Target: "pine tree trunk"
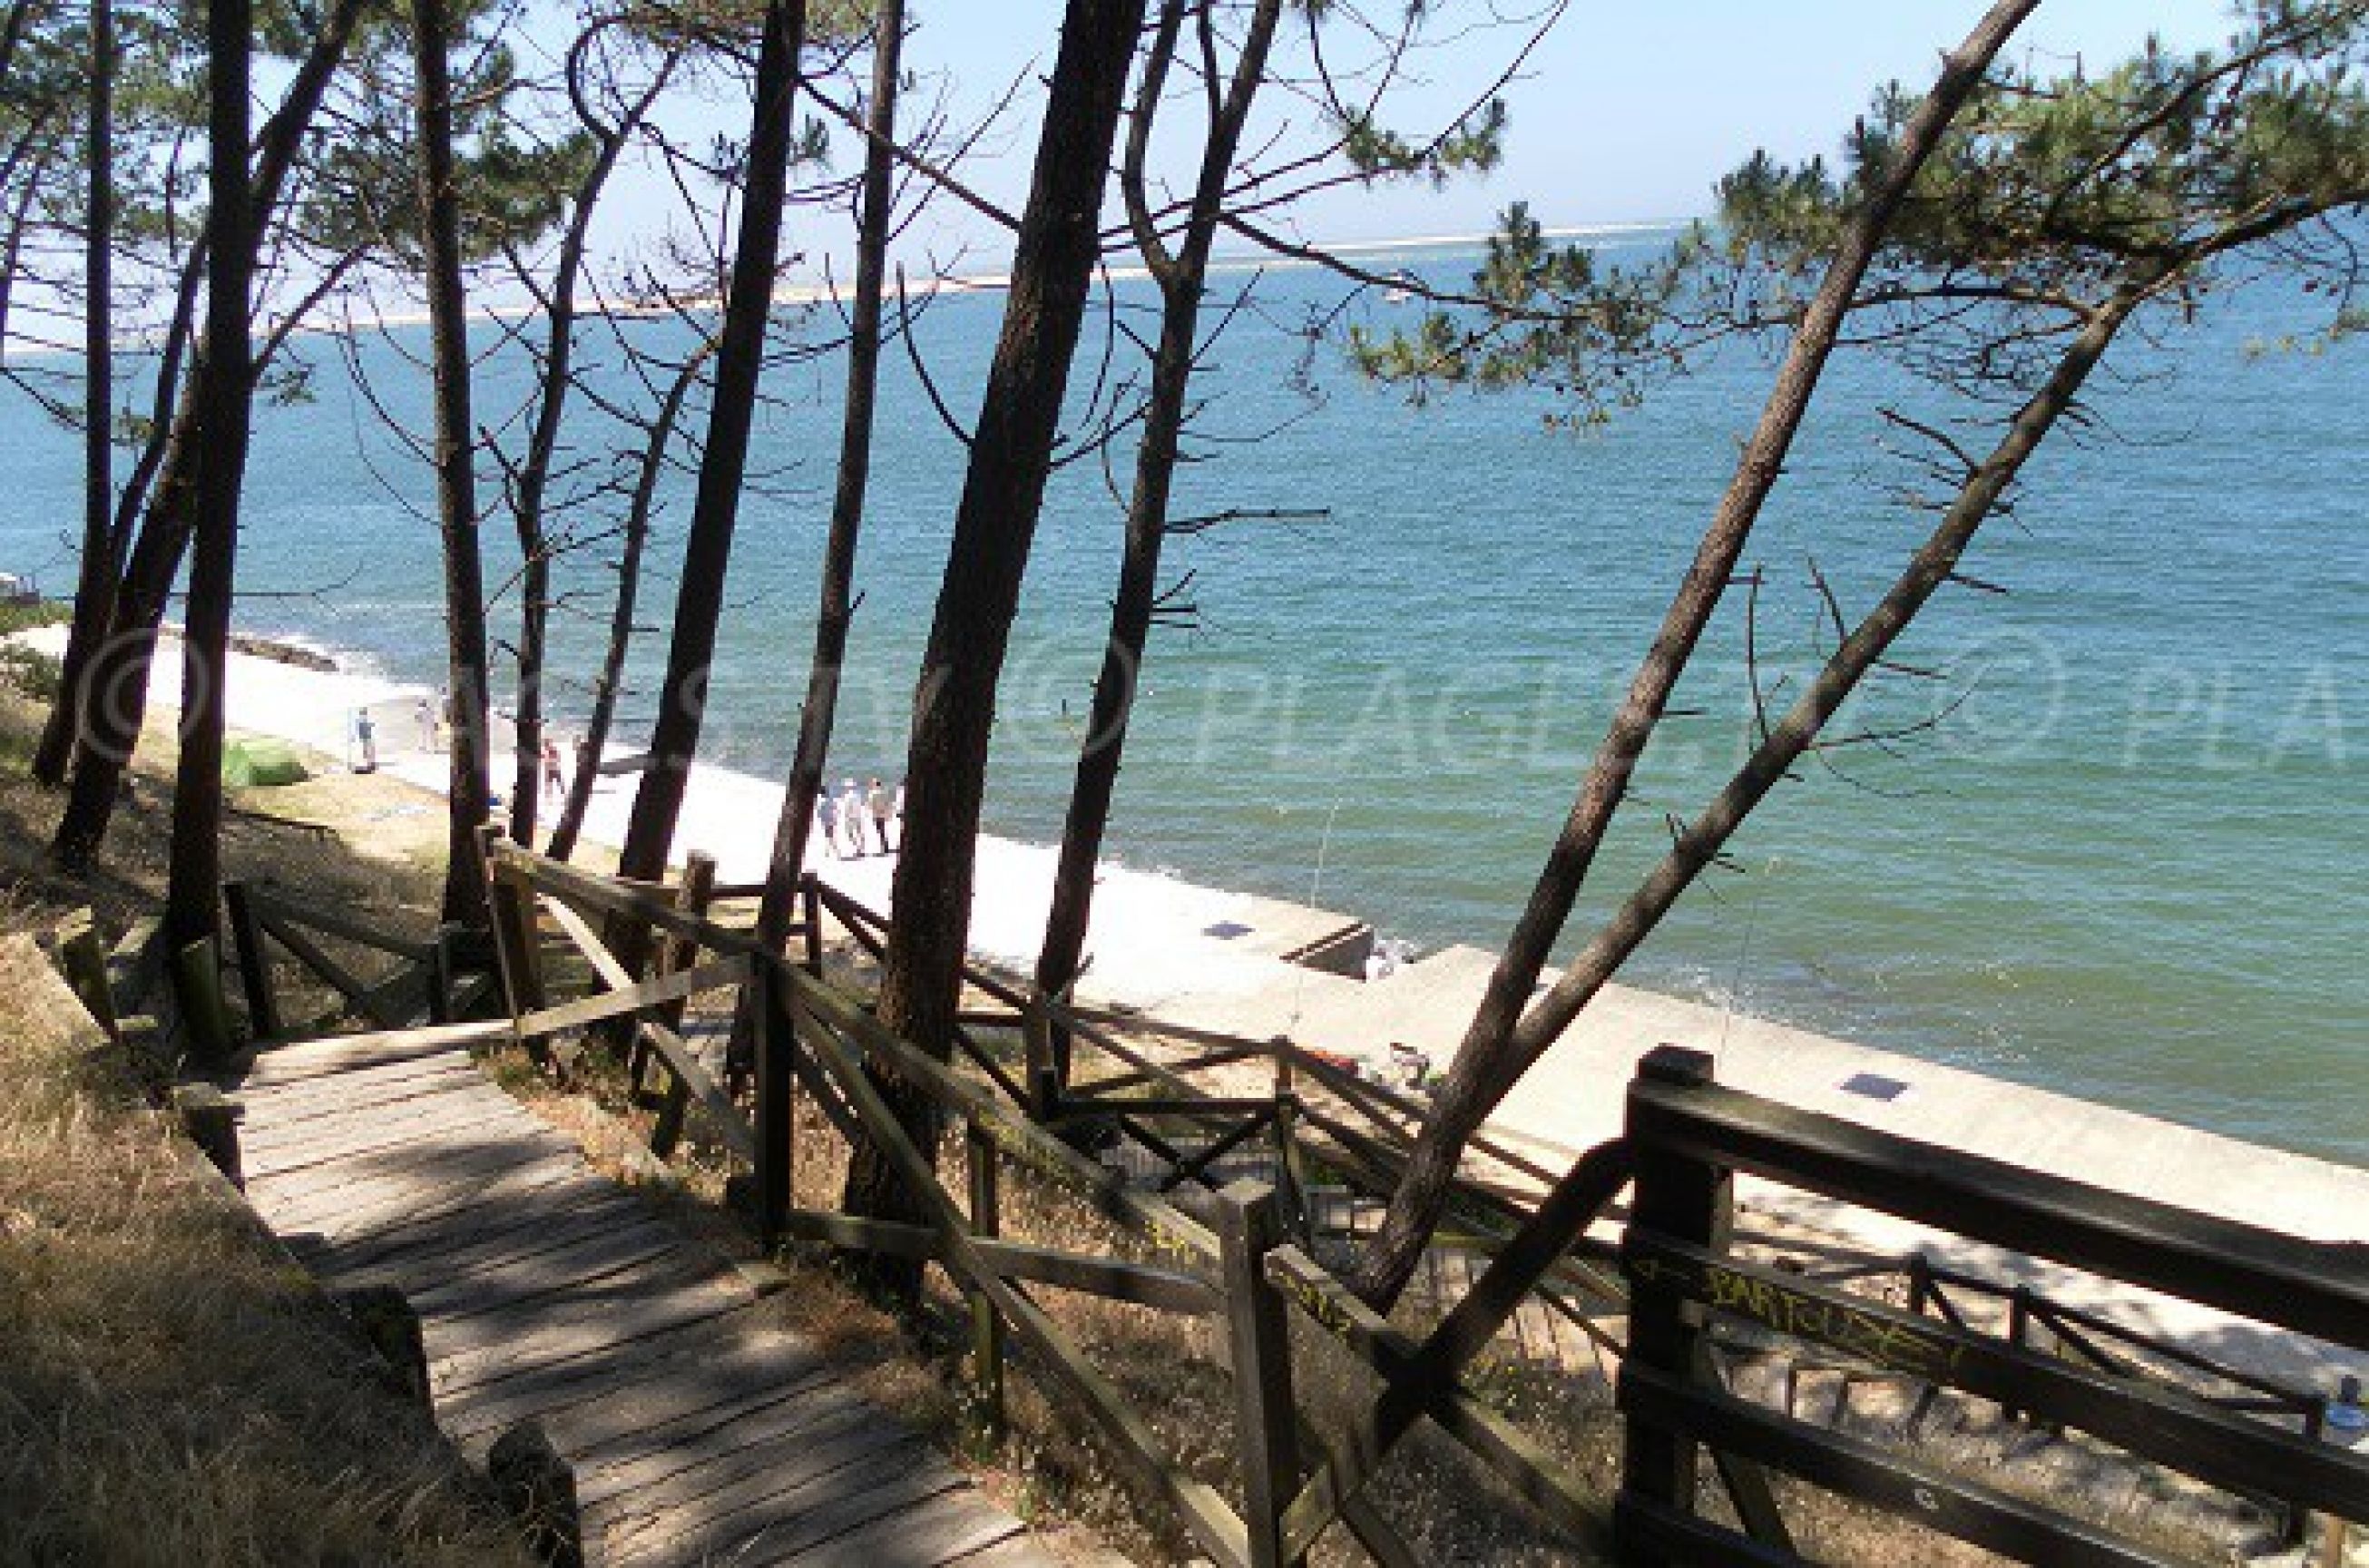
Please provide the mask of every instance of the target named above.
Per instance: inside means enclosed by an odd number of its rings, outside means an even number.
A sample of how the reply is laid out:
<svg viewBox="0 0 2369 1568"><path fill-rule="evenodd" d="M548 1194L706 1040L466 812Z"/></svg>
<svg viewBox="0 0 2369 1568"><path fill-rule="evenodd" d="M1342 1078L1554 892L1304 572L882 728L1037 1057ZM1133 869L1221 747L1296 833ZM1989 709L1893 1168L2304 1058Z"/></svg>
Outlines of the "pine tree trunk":
<svg viewBox="0 0 2369 1568"><path fill-rule="evenodd" d="M699 738L759 390L776 277L793 125L792 109L806 21L806 0L769 0L754 85L753 116L739 228L716 357L716 380L688 536L667 667L660 686L648 766L641 777L619 863L623 875L656 879L664 874Z"/></svg>
<svg viewBox="0 0 2369 1568"><path fill-rule="evenodd" d="M1134 696L1158 601L1159 570L1195 356L1207 265L1243 125L1265 73L1266 54L1277 24L1281 0L1262 0L1249 23L1229 95L1209 129L1185 235L1173 258L1164 254L1151 230L1141 189L1143 153L1182 17L1182 6L1172 4L1164 15L1144 87L1139 91L1125 178L1147 261L1162 291L1162 326L1154 361L1105 650L1076 768L1036 979L1041 992L1060 997L1076 982L1091 922L1094 881L1119 774ZM1057 1032L1054 1053L1057 1070L1066 1085L1068 1040Z"/></svg>
<svg viewBox="0 0 2369 1568"><path fill-rule="evenodd" d="M1836 242L1835 255L1778 371L1772 392L1690 567L1604 739L1452 1062L1377 1231L1361 1250L1348 1278L1364 1300L1386 1310L1413 1276L1444 1207L1463 1149L1517 1079L1530 998L1628 790L1629 782L1735 571L1741 554L1790 452L1866 269L1922 167L1996 56L2039 0L1997 0L1959 48L1945 57L1941 74L1889 157L1882 178Z"/></svg>
<svg viewBox="0 0 2369 1568"><path fill-rule="evenodd" d="M113 467L112 250L113 239L112 116L115 61L112 0L89 0L90 74L86 99L88 184L86 254L85 529L72 621L60 670L60 696L37 748L31 773L40 783L53 786L63 783L74 731L59 715L72 711L69 694L81 687L93 648L111 618L114 592L121 565L114 523Z"/></svg>
<svg viewBox="0 0 2369 1568"><path fill-rule="evenodd" d="M825 774L853 607L853 578L871 461L887 257L893 213L896 115L904 17L903 0L880 0L874 17L875 55L858 223L855 286L851 316L842 439L823 568L814 647L800 727L755 926L757 939L778 951L794 921L809 830Z"/></svg>
<svg viewBox="0 0 2369 1568"><path fill-rule="evenodd" d="M144 721L158 630L189 541L206 405L200 397L207 351L201 333L160 440L134 468L115 512L118 549L153 475L143 520L132 540L104 638L88 651L86 680L63 690L52 724L73 743L72 776L68 797L50 850L52 862L66 873L86 873L95 863ZM365 0L336 0L290 84L281 105L258 140L246 266L251 272L264 221L275 211L301 148L357 25ZM176 310L176 324L195 310L200 257L192 256ZM165 412L181 333L170 334L158 390L159 413ZM201 239L199 248L212 267L212 246Z"/></svg>
<svg viewBox="0 0 2369 1568"><path fill-rule="evenodd" d="M253 380L248 333L253 258L252 194L246 162L249 145L250 6L247 0L213 0L208 14L210 206L212 261L209 280L203 403L208 412L194 511L184 646L180 750L177 769L166 924L174 949L216 935L219 896L225 679L234 589L239 502L248 443Z"/></svg>
<svg viewBox="0 0 2369 1568"><path fill-rule="evenodd" d="M611 624L582 745L572 763L568 793L545 851L552 859L568 860L579 836L596 778L596 771L612 725L634 630L639 579L659 481L666 471L666 454L687 397L710 353L704 347L691 357L678 372L649 429L624 527Z"/></svg>
<svg viewBox="0 0 2369 1568"><path fill-rule="evenodd" d="M940 1059L949 1056L964 966L979 818L998 683L1050 464L1069 373L1099 251L1099 212L1128 71L1142 18L1144 0L1070 0L1052 75L1029 199L1022 219L1004 317L974 436L952 544L918 686L907 773L908 800L879 1005L880 1020L901 1037ZM913 1218L915 1204L876 1146L856 1148L844 1191L849 1212L884 1218ZM934 1149L938 1128L929 1099L899 1082L884 1085L899 1119L925 1151ZM874 1275L882 1288L909 1299L919 1287L916 1265L882 1258Z"/></svg>
<svg viewBox="0 0 2369 1568"><path fill-rule="evenodd" d="M489 817L487 652L474 464L474 441L459 193L454 175L447 0L414 0L413 17L419 169L434 387L434 455L445 581L451 733L448 785L448 865L442 902L442 918L481 927L488 921L483 867L478 859L475 832Z"/></svg>

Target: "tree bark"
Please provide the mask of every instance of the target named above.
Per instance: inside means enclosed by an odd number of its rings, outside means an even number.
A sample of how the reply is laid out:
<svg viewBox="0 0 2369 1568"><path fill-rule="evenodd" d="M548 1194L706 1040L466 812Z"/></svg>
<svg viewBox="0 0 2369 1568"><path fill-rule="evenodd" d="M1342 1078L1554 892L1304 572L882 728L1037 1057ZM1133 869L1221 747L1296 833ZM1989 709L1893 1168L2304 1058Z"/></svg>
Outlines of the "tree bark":
<svg viewBox="0 0 2369 1568"><path fill-rule="evenodd" d="M214 261L208 280L207 339L202 397L209 415L199 464L184 647L180 751L177 770L165 928L175 949L217 934L225 677L234 588L239 499L247 451L253 383L249 334L253 262L253 189L248 171L251 7L247 0L212 0L207 21L209 61L209 217Z"/></svg>
<svg viewBox="0 0 2369 1568"><path fill-rule="evenodd" d="M1158 581L1173 483L1193 369L1207 260L1245 120L1262 80L1281 0L1262 0L1251 17L1229 91L1209 129L1184 236L1172 257L1155 233L1144 190L1144 157L1184 8L1179 0L1169 0L1139 90L1122 177L1139 246L1162 293L1162 315L1125 531L1125 544L1103 661L1074 775L1036 980L1040 992L1060 997L1075 983L1091 922L1094 881L1121 765L1135 692L1158 600ZM1066 1084L1067 1040L1055 1038L1056 1069Z"/></svg>
<svg viewBox="0 0 2369 1568"><path fill-rule="evenodd" d="M652 83L615 125L595 125L588 112L581 116L598 142L595 158L579 185L544 299L546 325L545 346L537 386L534 420L515 483L511 508L522 559L514 736L515 751L510 828L515 841L531 847L542 793L542 751L545 737L543 694L551 594L551 548L544 524L550 479L572 384L578 286L583 271L591 219L621 153L671 75L677 56L661 63Z"/></svg>
<svg viewBox="0 0 2369 1568"><path fill-rule="evenodd" d="M619 864L624 875L654 879L664 874L700 734L772 312L790 154L793 102L806 21L806 0L769 0L754 83L753 115L738 235L716 354L716 378L691 521L667 666L660 688L648 763L636 794Z"/></svg>
<svg viewBox="0 0 2369 1568"><path fill-rule="evenodd" d="M475 475L469 354L449 54L451 19L445 0L413 0L413 20L419 176L434 390L434 460L444 573L449 689L448 864L442 901L443 919L482 927L489 918L475 833L490 814L486 632Z"/></svg>
<svg viewBox="0 0 2369 1568"><path fill-rule="evenodd" d="M545 851L551 858L565 861L572 855L588 810L597 768L613 722L634 629L639 578L659 482L666 471L666 455L686 399L712 352L712 343L695 351L678 371L649 429L624 526L611 624L582 746L573 763L568 794Z"/></svg>
<svg viewBox="0 0 2369 1568"><path fill-rule="evenodd" d="M132 541L105 638L88 652L83 684L60 694L76 709L65 726L74 744L70 792L50 850L53 864L67 873L86 873L94 864L143 727L159 624L189 540L196 462L205 408L199 395L207 354L202 334L154 463L144 455L118 503L115 526L120 539L141 503L146 472L154 475L143 521ZM276 210L306 135L356 28L365 0L337 0L289 86L280 109L263 128L255 166L246 267L251 270L266 222ZM198 258L193 255L182 295L193 303ZM159 386L159 407L169 394Z"/></svg>
<svg viewBox="0 0 2369 1568"><path fill-rule="evenodd" d="M112 160L115 56L112 0L89 0L90 75L87 97L88 212L86 239L85 529L72 620L60 670L60 693L36 750L31 772L38 782L53 786L63 783L71 753L72 726L58 720L84 679L90 654L109 621L122 559L114 522L113 451L112 262L114 200Z"/></svg>
<svg viewBox="0 0 2369 1568"><path fill-rule="evenodd" d="M1028 199L1023 216L1002 325L974 433L952 544L916 692L908 768L908 802L879 1003L882 1023L923 1050L943 1058L950 1053L966 950L978 831L998 682L1045 488L1070 366L1099 251L1098 215L1144 0L1069 0ZM846 1183L846 1207L854 1214L910 1219L914 1204L881 1151L866 1142L856 1149ZM931 1103L906 1084L884 1085L901 1121L925 1150L934 1148L938 1127ZM875 1276L882 1288L909 1298L919 1283L916 1266L883 1258Z"/></svg>
<svg viewBox="0 0 2369 1568"><path fill-rule="evenodd" d="M893 215L896 118L904 17L903 0L879 0L874 17L874 66L866 124L866 154L861 190L841 444L822 573L814 647L797 739L755 925L757 939L776 951L784 944L794 919L810 827L824 778L853 608L853 579L871 462L887 258Z"/></svg>
<svg viewBox="0 0 2369 1568"><path fill-rule="evenodd" d="M1370 1305L1388 1307L1413 1276L1442 1211L1460 1151L1511 1084L1503 1074L1522 1014L1625 795L1630 777L1720 601L1814 395L1860 282L1915 178L2001 48L2039 0L1998 0L1944 63L1939 79L1908 124L1889 167L1846 232L1780 368L1770 397L1657 635L1608 730L1457 1053L1383 1220L1352 1268L1349 1283Z"/></svg>

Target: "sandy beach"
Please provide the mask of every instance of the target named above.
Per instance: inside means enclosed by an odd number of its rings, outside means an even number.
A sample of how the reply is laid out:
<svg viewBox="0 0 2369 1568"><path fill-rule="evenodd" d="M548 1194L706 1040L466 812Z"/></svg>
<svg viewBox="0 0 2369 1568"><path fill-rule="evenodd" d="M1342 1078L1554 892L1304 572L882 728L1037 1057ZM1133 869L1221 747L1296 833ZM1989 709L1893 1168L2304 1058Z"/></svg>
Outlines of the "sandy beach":
<svg viewBox="0 0 2369 1568"><path fill-rule="evenodd" d="M1615 985L1597 1000L1501 1106L1495 1129L1556 1162L1619 1134L1623 1088L1642 1053L1665 1041L1713 1052L1721 1082L1868 1127L2324 1242L2369 1242L2369 1171L2297 1155L1652 992ZM1494 961L1477 948L1449 945L1372 981L1290 961L1299 952L1371 933L1358 918L1107 864L1101 873L1081 1001L1259 1039L1278 1036L1374 1063L1402 1043L1446 1065ZM380 772L440 793L447 761L418 722L426 688L235 652L225 696L232 728L296 741L330 770L352 766L355 715L372 715ZM1739 1189L1745 1207L1894 1253L1938 1246L1953 1261L2100 1305L2095 1280L1803 1195L1747 1182ZM696 766L687 792L674 857L705 850L727 882L761 879L784 791L780 784L720 767ZM972 930L975 956L1024 972L1032 963L1049 899L1056 849L985 834L979 843ZM2133 1322L2212 1345L2244 1364L2320 1381L2343 1369L2327 1353L2187 1304L2115 1296L2110 1305ZM894 855L841 856L816 844L808 865L829 882L871 908L887 910ZM630 775L600 782L584 829L590 842L620 844L635 780ZM154 705L178 706L180 661L158 663ZM63 627L20 634L29 645L56 652ZM498 793L512 774L509 753L495 756Z"/></svg>

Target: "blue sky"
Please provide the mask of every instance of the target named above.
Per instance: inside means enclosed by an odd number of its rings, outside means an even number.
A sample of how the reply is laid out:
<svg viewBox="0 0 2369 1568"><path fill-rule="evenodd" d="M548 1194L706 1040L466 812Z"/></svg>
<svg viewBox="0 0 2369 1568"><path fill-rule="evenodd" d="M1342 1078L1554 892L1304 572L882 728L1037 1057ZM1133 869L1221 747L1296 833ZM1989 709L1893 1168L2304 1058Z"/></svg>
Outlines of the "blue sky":
<svg viewBox="0 0 2369 1568"><path fill-rule="evenodd" d="M1359 239L1485 231L1506 201L1525 198L1552 225L1683 217L1703 212L1711 181L1757 145L1789 157L1830 149L1877 85L1895 77L1918 87L1931 80L1941 49L1960 39L1986 6L1972 0L1902 4L1882 0L1716 0L1654 5L1578 0L1504 95L1513 113L1508 155L1500 170L1435 191L1426 187L1326 192L1295 210L1298 229L1310 238ZM908 62L930 84L948 84L956 116L978 114L1002 86L1048 63L1062 6L1055 0L913 0ZM2224 0L2048 0L2012 46L2049 62L2107 61L2132 52L2153 28L2176 46L2214 42L2229 26ZM1426 57L1396 120L1413 132L1483 86L1505 63L1515 32L1466 30L1471 19L1524 9L1526 0L1435 0L1434 35L1455 35ZM1025 97L968 166L977 184L1016 210L1033 150L1034 126ZM990 225L943 202L913 236L941 255L962 248L967 267L992 266L1003 248ZM1265 108L1297 130L1310 125L1308 111L1270 93ZM1365 0L1372 14L1392 15L1401 0ZM808 222L803 240L837 248Z"/></svg>

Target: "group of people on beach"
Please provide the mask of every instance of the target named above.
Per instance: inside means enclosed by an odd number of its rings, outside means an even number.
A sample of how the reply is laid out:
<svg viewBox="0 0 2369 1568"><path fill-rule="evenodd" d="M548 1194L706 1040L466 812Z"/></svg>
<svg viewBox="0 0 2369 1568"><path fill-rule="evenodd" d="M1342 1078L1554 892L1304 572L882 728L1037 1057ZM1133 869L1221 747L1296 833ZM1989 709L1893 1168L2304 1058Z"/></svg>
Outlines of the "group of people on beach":
<svg viewBox="0 0 2369 1568"><path fill-rule="evenodd" d="M862 858L870 852L865 828L867 819L877 838L879 854L893 853L890 828L896 826L896 840L901 843L905 787L901 781L891 790L879 776L872 777L864 788L850 775L835 795L827 785L818 795L815 821L826 853L832 858Z"/></svg>

